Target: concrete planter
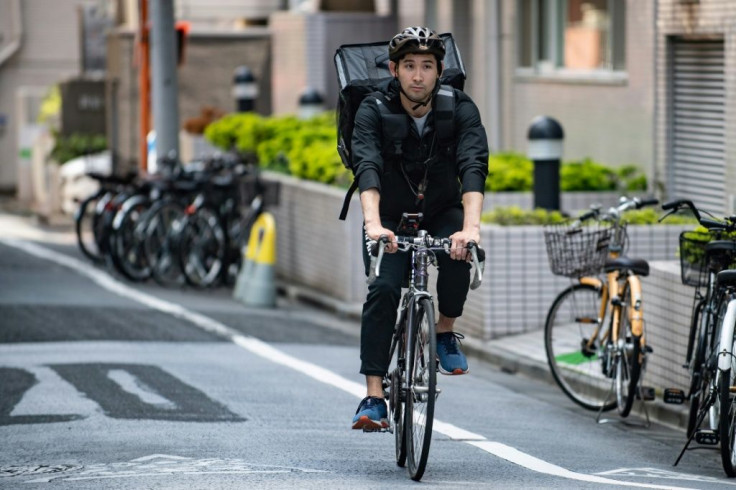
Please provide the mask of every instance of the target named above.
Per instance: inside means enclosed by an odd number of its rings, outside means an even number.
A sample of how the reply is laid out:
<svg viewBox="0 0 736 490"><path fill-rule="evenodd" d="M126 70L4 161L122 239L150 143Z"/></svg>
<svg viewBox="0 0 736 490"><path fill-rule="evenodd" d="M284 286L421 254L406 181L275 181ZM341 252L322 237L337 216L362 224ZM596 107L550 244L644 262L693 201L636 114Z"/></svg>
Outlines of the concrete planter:
<svg viewBox="0 0 736 490"><path fill-rule="evenodd" d="M362 215L357 192L353 197L347 221L337 219L346 191L324 185L267 172L266 177L281 183L280 204L271 208L277 223L277 276L285 286L322 303L352 314L359 313L367 291L361 251L362 241ZM458 322L458 329L482 341L542 329L548 308L555 296L570 283L568 279L550 273L541 226L502 227L494 225L482 225L481 240L487 253L486 272L483 284L477 291L470 291L463 316ZM652 260L674 259L680 231L689 226L629 226L630 246L629 255ZM587 202L600 202L593 197Z"/></svg>
<svg viewBox="0 0 736 490"><path fill-rule="evenodd" d="M362 214L357 192L354 196L346 221L340 221L338 217L345 194L345 190L269 172L266 179L278 181L281 185L279 205L269 209L275 216L277 227L277 276L284 285L298 288L300 293L343 310L353 313L360 311L367 289L365 283L364 267L361 255L362 229Z"/></svg>

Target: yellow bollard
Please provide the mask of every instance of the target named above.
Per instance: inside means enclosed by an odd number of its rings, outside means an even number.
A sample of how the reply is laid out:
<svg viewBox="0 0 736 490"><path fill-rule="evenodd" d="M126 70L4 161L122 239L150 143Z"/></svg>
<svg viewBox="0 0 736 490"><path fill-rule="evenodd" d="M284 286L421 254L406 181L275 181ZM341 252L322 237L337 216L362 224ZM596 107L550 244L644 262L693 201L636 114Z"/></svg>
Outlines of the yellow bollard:
<svg viewBox="0 0 736 490"><path fill-rule="evenodd" d="M274 216L267 212L263 212L256 220L252 228L244 258L236 283L234 291L234 298L249 306L274 307L276 303L276 291L274 267L276 260L276 229Z"/></svg>

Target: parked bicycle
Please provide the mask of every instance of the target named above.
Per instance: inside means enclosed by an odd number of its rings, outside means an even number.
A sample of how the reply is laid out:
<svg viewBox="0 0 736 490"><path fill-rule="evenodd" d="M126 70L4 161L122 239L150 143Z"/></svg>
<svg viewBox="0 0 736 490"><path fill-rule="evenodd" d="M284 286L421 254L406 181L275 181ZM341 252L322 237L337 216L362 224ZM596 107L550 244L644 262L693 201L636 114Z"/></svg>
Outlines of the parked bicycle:
<svg viewBox="0 0 736 490"><path fill-rule="evenodd" d="M545 324L544 339L548 363L555 381L570 399L584 408L601 413L617 407L620 417L628 417L635 399L653 400L653 389L643 389L641 383L648 356L653 350L646 344L641 278L649 274L649 266L645 259L626 257L628 241L623 213L628 210L657 204L657 199L621 198L618 206L603 211L598 206L570 223L546 226L544 233L550 266L554 274L571 278L573 283L558 295L549 309ZM598 276L602 270L605 274L605 281Z"/></svg>
<svg viewBox="0 0 736 490"><path fill-rule="evenodd" d="M253 224L266 205L275 203L278 198L278 185L267 184L260 179L257 166L232 154L214 155L203 161L183 165L174 154L159 159L159 173L141 178L130 178L122 181L113 177L95 177L102 182L100 189L81 203L76 219L78 243L83 253L95 262L104 263L112 271L134 281L143 281L152 277L162 285L181 285L185 283L200 287L211 287L220 283L233 283L241 264L241 260Z"/></svg>
<svg viewBox="0 0 736 490"><path fill-rule="evenodd" d="M694 438L699 444L715 446L719 444L724 471L730 477L736 476L736 361L734 354L736 311L736 217L732 216L720 220L704 216L690 200L678 200L664 204L662 208L673 213L683 209L689 209L704 229L684 232L680 234L680 245L681 279L684 284L695 287L693 312L691 318L685 367L690 373L690 386L687 394L678 389L665 389L665 402L680 404L689 399L689 411L687 433L688 438L675 463L677 465Z"/></svg>
<svg viewBox="0 0 736 490"><path fill-rule="evenodd" d="M419 481L425 471L431 440L435 402L441 390L436 386L437 367L434 299L428 291L429 265L436 265L435 253L450 253L451 239L432 237L424 230L418 229L415 236L396 235L399 251L411 253L408 289L402 297L398 319L394 329L390 351L391 367L383 381L384 395L388 403L389 426L385 431L394 432L397 464L402 467L408 462L408 471L412 480ZM475 290L481 285L485 254L474 242L468 245L474 267L474 275L470 287ZM387 238L382 236L379 241L372 243L372 256L368 281L372 282L380 273L380 267ZM421 213L415 214L405 214L403 220L421 222Z"/></svg>

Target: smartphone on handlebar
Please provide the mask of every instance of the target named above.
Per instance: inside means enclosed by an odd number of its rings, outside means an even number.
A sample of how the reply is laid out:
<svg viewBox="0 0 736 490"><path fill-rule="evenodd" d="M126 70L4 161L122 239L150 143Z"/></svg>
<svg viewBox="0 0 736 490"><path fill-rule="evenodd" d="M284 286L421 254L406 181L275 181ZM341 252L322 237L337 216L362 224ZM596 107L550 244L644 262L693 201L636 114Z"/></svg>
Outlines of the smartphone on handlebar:
<svg viewBox="0 0 736 490"><path fill-rule="evenodd" d="M401 219L397 227L396 232L398 235L409 236L416 236L419 229L419 226L423 218L423 213L402 213Z"/></svg>

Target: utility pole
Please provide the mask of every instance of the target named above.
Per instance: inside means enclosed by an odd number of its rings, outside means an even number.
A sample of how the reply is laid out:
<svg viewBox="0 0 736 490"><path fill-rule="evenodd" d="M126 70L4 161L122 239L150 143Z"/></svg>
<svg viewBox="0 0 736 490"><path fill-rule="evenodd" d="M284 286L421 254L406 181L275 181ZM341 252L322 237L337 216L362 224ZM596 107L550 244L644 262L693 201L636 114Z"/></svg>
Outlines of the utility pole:
<svg viewBox="0 0 736 490"><path fill-rule="evenodd" d="M154 124L156 135L156 153L159 158L166 156L173 151L179 157L179 143L178 139L179 123L177 61L176 38L174 23L174 9L173 0L151 0L151 30L152 92L151 96L153 104Z"/></svg>
<svg viewBox="0 0 736 490"><path fill-rule="evenodd" d="M150 130L150 55L148 17L148 0L140 0L139 5L139 42L138 46L139 66L139 167L142 174L147 170L147 136Z"/></svg>

